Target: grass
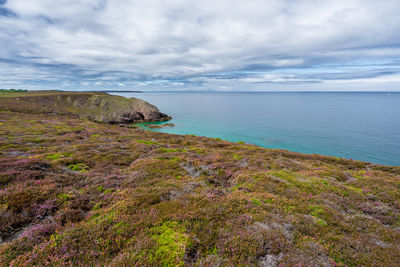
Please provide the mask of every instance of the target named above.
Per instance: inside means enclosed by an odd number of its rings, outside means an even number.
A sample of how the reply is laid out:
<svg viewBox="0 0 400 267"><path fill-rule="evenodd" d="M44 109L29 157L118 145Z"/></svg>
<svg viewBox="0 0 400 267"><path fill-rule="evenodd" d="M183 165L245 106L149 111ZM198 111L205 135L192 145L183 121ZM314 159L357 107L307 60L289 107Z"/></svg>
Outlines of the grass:
<svg viewBox="0 0 400 267"><path fill-rule="evenodd" d="M17 93L27 92L27 90L17 89L0 89L0 97L3 96L11 95Z"/></svg>
<svg viewBox="0 0 400 267"><path fill-rule="evenodd" d="M243 143L233 143L204 137L172 135L138 129L98 123L79 118L52 114L38 114L0 111L0 155L0 238L7 241L0 244L0 266L42 266L50 263L56 266L85 265L134 266L258 266L273 257L281 266L373 266L398 266L400 262L399 234L400 220L400 168L317 155L309 155L286 151L266 149ZM15 236L21 230L22 236Z"/></svg>

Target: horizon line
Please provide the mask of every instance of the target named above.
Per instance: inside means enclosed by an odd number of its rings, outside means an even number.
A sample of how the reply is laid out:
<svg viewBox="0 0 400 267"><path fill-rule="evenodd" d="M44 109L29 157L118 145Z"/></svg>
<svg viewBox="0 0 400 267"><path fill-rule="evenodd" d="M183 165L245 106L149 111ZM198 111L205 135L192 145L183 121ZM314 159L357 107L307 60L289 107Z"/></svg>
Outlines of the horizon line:
<svg viewBox="0 0 400 267"><path fill-rule="evenodd" d="M55 90L37 89L38 90L32 89L23 89L21 90L34 91L55 91L78 92L93 92L116 93L400 93L400 89L399 91L336 91L332 90L316 91L303 91L305 90L297 91L233 91L211 90L71 90L61 90L53 89ZM9 88L4 90L10 90Z"/></svg>

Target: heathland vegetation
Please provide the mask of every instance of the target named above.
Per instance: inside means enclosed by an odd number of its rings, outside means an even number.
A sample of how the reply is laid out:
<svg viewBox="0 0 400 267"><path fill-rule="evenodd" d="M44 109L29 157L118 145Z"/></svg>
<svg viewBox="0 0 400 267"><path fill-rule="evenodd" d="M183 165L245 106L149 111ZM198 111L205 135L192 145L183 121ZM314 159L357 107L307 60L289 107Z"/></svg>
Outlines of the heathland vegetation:
<svg viewBox="0 0 400 267"><path fill-rule="evenodd" d="M62 114L56 110L33 113L29 106L30 100L24 99L26 109L13 109L8 97L0 97L0 266L85 265L136 266L235 266L239 265L256 266L298 266L399 266L400 259L400 168L319 155L309 155L280 150L267 149L243 143L234 143L211 138L165 134L142 130L131 124L109 124L96 122L78 114Z"/></svg>

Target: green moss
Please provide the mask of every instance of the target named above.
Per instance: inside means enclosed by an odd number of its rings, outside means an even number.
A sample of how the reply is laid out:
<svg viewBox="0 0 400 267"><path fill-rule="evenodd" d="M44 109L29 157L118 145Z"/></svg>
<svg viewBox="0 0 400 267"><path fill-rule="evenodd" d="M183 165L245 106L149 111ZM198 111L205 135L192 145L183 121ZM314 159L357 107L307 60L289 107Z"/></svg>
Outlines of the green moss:
<svg viewBox="0 0 400 267"><path fill-rule="evenodd" d="M180 158L176 157L171 157L173 158L169 158L169 160L175 163L180 161Z"/></svg>
<svg viewBox="0 0 400 267"><path fill-rule="evenodd" d="M64 152L61 154L65 157L71 157L73 154L73 152Z"/></svg>
<svg viewBox="0 0 400 267"><path fill-rule="evenodd" d="M218 249L216 245L214 245L214 246L210 248L207 252L207 255L218 255Z"/></svg>
<svg viewBox="0 0 400 267"><path fill-rule="evenodd" d="M78 163L76 164L72 164L68 165L68 168L74 171L84 172L88 170L89 168L88 166L82 163Z"/></svg>
<svg viewBox="0 0 400 267"><path fill-rule="evenodd" d="M297 206L288 204L284 203L286 204L282 205L283 209L286 214L292 213L293 211L294 209L295 211L296 207Z"/></svg>
<svg viewBox="0 0 400 267"><path fill-rule="evenodd" d="M54 154L48 155L45 157L50 160L55 160L59 159L62 155L58 153Z"/></svg>
<svg viewBox="0 0 400 267"><path fill-rule="evenodd" d="M92 134L90 138L95 138L93 139L100 137L100 135L98 134L93 134L93 136Z"/></svg>
<svg viewBox="0 0 400 267"><path fill-rule="evenodd" d="M358 194L362 194L362 188L358 188L351 186L346 186L346 188Z"/></svg>
<svg viewBox="0 0 400 267"><path fill-rule="evenodd" d="M316 222L317 225L324 227L328 225L326 221L322 219L318 218Z"/></svg>
<svg viewBox="0 0 400 267"><path fill-rule="evenodd" d="M137 144L138 143L149 145L159 145L161 144L155 141L149 140L136 140Z"/></svg>
<svg viewBox="0 0 400 267"><path fill-rule="evenodd" d="M204 155L206 154L206 150L201 148L193 147L195 148L190 148L189 151L193 151L198 154L200 155Z"/></svg>
<svg viewBox="0 0 400 267"><path fill-rule="evenodd" d="M62 203L66 202L71 199L71 196L70 195L65 193L60 193L62 194L58 194L57 197L58 201Z"/></svg>
<svg viewBox="0 0 400 267"><path fill-rule="evenodd" d="M102 192L104 191L104 187L101 185L97 187L96 190L101 193Z"/></svg>
<svg viewBox="0 0 400 267"><path fill-rule="evenodd" d="M256 205L260 206L261 205L261 201L259 199L255 198L251 198L251 202Z"/></svg>
<svg viewBox="0 0 400 267"><path fill-rule="evenodd" d="M85 129L82 127L73 127L75 128L71 128L70 131L73 132L79 132Z"/></svg>
<svg viewBox="0 0 400 267"><path fill-rule="evenodd" d="M237 160L241 160L242 158L242 156L235 154L234 153L233 158Z"/></svg>
<svg viewBox="0 0 400 267"><path fill-rule="evenodd" d="M155 263L157 262L164 266L184 266L183 256L184 256L189 239L188 235L185 233L186 231L185 227L173 221L168 221L160 226L152 228L151 232L153 233L152 238L156 243L155 252L153 256L153 260Z"/></svg>
<svg viewBox="0 0 400 267"><path fill-rule="evenodd" d="M317 205L310 205L309 208L311 211L310 213L311 215L319 218L319 217L325 213L324 209Z"/></svg>
<svg viewBox="0 0 400 267"><path fill-rule="evenodd" d="M57 234L52 234L50 239L51 243L51 246L54 247L60 246L64 237L62 234L61 234L55 233Z"/></svg>
<svg viewBox="0 0 400 267"><path fill-rule="evenodd" d="M161 153L168 153L183 152L187 152L187 150L185 149L171 149L162 147L157 150Z"/></svg>

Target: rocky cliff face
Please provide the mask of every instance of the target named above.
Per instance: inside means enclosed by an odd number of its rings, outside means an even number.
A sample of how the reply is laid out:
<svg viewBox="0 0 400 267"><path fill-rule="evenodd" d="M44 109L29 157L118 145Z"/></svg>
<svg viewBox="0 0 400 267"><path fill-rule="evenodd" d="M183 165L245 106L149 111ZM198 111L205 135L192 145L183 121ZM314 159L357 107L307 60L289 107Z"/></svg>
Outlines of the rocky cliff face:
<svg viewBox="0 0 400 267"><path fill-rule="evenodd" d="M123 123L129 123L149 121L162 121L169 120L171 117L159 111L158 108L140 99L134 98L127 98L119 96L110 95L105 93L83 92L59 92L54 91L50 92L33 92L15 93L0 97L0 110L35 113L52 113L73 115L100 122L116 124Z"/></svg>

